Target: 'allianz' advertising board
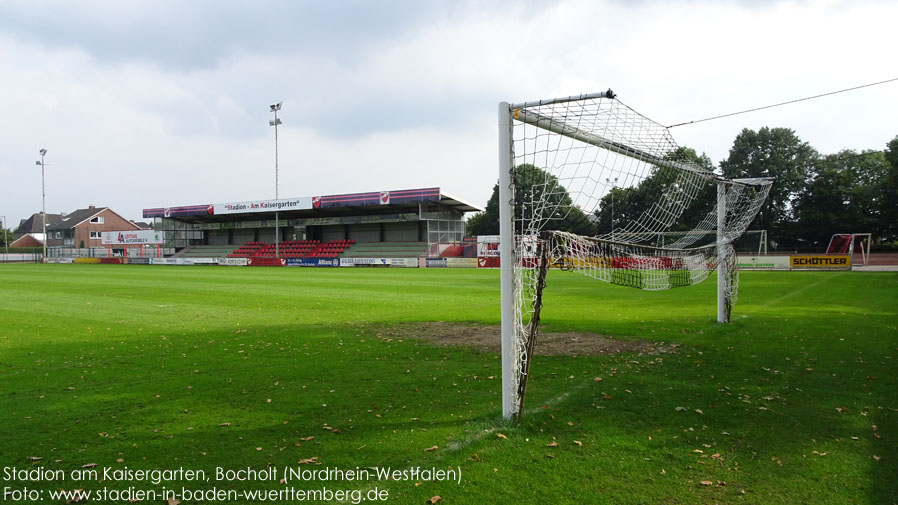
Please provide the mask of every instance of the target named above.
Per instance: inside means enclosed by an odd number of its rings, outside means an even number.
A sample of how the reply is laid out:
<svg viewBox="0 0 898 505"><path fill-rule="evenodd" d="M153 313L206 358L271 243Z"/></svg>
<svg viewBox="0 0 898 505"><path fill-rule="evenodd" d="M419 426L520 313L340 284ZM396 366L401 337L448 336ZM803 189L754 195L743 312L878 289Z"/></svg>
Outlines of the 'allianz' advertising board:
<svg viewBox="0 0 898 505"><path fill-rule="evenodd" d="M297 198L270 200L260 200L237 202L229 202L214 204L214 214L218 215L225 214L232 214L297 210L303 210L312 209L312 197L301 197Z"/></svg>
<svg viewBox="0 0 898 505"><path fill-rule="evenodd" d="M101 232L101 243L104 245L130 245L153 244L158 244L162 243L162 232L151 230L136 230L134 231L123 231Z"/></svg>

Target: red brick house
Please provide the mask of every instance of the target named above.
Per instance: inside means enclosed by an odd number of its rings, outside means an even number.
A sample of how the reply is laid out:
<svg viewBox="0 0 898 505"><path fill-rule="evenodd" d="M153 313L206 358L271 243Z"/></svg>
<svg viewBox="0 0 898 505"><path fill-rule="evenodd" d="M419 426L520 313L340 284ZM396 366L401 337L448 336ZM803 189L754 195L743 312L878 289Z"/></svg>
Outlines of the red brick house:
<svg viewBox="0 0 898 505"><path fill-rule="evenodd" d="M101 232L108 231L127 231L140 229L137 225L106 207L90 206L86 209L79 209L63 216L62 219L52 225L48 225L48 247L70 247L75 248L104 247L101 242Z"/></svg>

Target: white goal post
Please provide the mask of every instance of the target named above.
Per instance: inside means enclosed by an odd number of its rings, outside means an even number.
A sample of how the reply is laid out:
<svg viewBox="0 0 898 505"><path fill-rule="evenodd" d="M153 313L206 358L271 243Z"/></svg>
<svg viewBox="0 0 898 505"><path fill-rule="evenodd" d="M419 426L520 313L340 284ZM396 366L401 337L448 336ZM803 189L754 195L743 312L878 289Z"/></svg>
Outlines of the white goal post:
<svg viewBox="0 0 898 505"><path fill-rule="evenodd" d="M499 179L502 385L504 418L518 417L521 413L531 357L537 336L545 277L550 268L570 270L605 282L650 290L692 285L717 272L717 321L728 322L738 285L733 243L744 233L765 200L772 182L771 178L727 179L700 165L675 144L667 129L620 103L611 90L605 92L515 104L499 103ZM529 194L522 193L517 179L530 188ZM674 231L681 235L673 241L668 239Z"/></svg>

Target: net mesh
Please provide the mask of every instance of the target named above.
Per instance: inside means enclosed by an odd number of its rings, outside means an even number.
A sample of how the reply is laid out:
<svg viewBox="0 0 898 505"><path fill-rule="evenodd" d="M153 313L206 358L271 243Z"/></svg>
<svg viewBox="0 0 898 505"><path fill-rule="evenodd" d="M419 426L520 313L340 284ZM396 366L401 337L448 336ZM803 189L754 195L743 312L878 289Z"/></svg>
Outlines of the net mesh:
<svg viewBox="0 0 898 505"><path fill-rule="evenodd" d="M769 179L726 180L697 162L675 143L667 129L618 101L611 92L511 105L511 193L515 210L514 278L515 322L515 404L520 413L529 369L529 360L537 335L542 290L549 267L573 271L605 282L647 290L659 290L692 285L707 279L722 259L726 265L726 315L735 302L739 283L733 244L743 235L765 200L771 184ZM725 186L725 226L718 231L718 184Z"/></svg>

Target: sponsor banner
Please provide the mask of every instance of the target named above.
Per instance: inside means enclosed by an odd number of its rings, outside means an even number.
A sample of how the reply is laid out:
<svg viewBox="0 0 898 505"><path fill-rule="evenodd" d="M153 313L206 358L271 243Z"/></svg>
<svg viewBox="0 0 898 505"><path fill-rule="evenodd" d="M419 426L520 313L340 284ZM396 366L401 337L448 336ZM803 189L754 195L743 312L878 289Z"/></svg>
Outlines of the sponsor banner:
<svg viewBox="0 0 898 505"><path fill-rule="evenodd" d="M96 264L100 263L99 258L74 258L72 262L78 264Z"/></svg>
<svg viewBox="0 0 898 505"><path fill-rule="evenodd" d="M217 258L150 258L150 264L157 265L218 265Z"/></svg>
<svg viewBox="0 0 898 505"><path fill-rule="evenodd" d="M459 258L451 257L446 259L447 267L450 268L478 268L478 258Z"/></svg>
<svg viewBox="0 0 898 505"><path fill-rule="evenodd" d="M247 258L217 258L219 265L232 266L247 266Z"/></svg>
<svg viewBox="0 0 898 505"><path fill-rule="evenodd" d="M130 245L153 244L161 244L163 240L163 232L152 230L132 230L130 231L121 231L101 232L101 243L104 245Z"/></svg>
<svg viewBox="0 0 898 505"><path fill-rule="evenodd" d="M427 258L425 261L425 268L447 268L447 258Z"/></svg>
<svg viewBox="0 0 898 505"><path fill-rule="evenodd" d="M286 266L286 259L282 258L281 259L275 258L247 258L247 266Z"/></svg>
<svg viewBox="0 0 898 505"><path fill-rule="evenodd" d="M192 226L197 230L217 230L222 228L222 223L196 223Z"/></svg>
<svg viewBox="0 0 898 505"><path fill-rule="evenodd" d="M122 264L123 262L123 258L99 258L99 263L102 264Z"/></svg>
<svg viewBox="0 0 898 505"><path fill-rule="evenodd" d="M500 257L477 257L478 263L478 268L498 268L500 265Z"/></svg>
<svg viewBox="0 0 898 505"><path fill-rule="evenodd" d="M361 258L341 258L341 266L347 267L362 266L390 266L390 259L386 258L366 257Z"/></svg>
<svg viewBox="0 0 898 505"><path fill-rule="evenodd" d="M341 266L341 262L339 258L288 258L284 261L286 266L301 267L337 267Z"/></svg>
<svg viewBox="0 0 898 505"><path fill-rule="evenodd" d="M757 256L739 255L737 258L737 268L744 270L758 269L765 270L790 270L790 256L785 255L779 256Z"/></svg>
<svg viewBox="0 0 898 505"><path fill-rule="evenodd" d="M179 207L161 208L143 209L143 217L147 218L164 217L168 218L174 216L176 217L183 216L211 215L213 212L213 205L207 204L202 205L196 205Z"/></svg>
<svg viewBox="0 0 898 505"><path fill-rule="evenodd" d="M194 258L184 258L185 261L184 264L205 265L215 265L219 264L219 258L213 257L196 257Z"/></svg>
<svg viewBox="0 0 898 505"><path fill-rule="evenodd" d="M73 262L73 258L58 258L52 257L54 258L48 258L44 261L47 263L68 264L74 263ZM20 255L23 256L25 255Z"/></svg>
<svg viewBox="0 0 898 505"><path fill-rule="evenodd" d="M414 268L418 267L418 258L387 258L388 262L391 267Z"/></svg>
<svg viewBox="0 0 898 505"><path fill-rule="evenodd" d="M377 265L381 264L385 265L389 264L387 258L364 257L360 258L342 258L341 265L345 266L366 265Z"/></svg>
<svg viewBox="0 0 898 505"><path fill-rule="evenodd" d="M136 264L147 265L151 264L151 258L128 258L127 261L128 264Z"/></svg>
<svg viewBox="0 0 898 505"><path fill-rule="evenodd" d="M850 255L794 255L790 257L790 266L794 269L851 269Z"/></svg>
<svg viewBox="0 0 898 505"><path fill-rule="evenodd" d="M239 202L227 202L214 205L214 214L218 215L225 214L235 214L259 212L289 211L292 210L304 210L312 208L312 198L308 197L272 200L259 200Z"/></svg>
<svg viewBox="0 0 898 505"><path fill-rule="evenodd" d="M483 235L477 237L477 257L488 258L496 257L497 258L500 256L499 249L500 236L496 235Z"/></svg>
<svg viewBox="0 0 898 505"><path fill-rule="evenodd" d="M425 202L438 202L440 198L440 188L425 188L423 189L401 190L395 190L374 192L312 197L312 204L314 208L324 208L347 207Z"/></svg>
<svg viewBox="0 0 898 505"><path fill-rule="evenodd" d="M371 257L365 257L361 258L340 258L340 266L343 267L366 266L383 266L398 267L417 268L419 265L417 258L393 258Z"/></svg>

